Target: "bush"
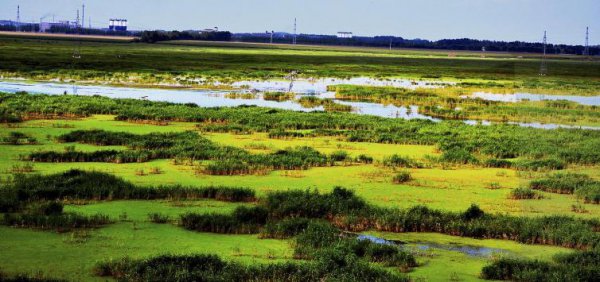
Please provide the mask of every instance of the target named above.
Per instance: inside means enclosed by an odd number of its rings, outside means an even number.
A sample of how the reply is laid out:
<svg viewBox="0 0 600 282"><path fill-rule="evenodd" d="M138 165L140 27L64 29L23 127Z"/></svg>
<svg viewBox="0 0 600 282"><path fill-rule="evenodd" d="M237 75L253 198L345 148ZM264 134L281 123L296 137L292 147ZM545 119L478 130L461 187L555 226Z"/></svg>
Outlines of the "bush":
<svg viewBox="0 0 600 282"><path fill-rule="evenodd" d="M397 168L395 167L412 168L421 168L422 166L421 164L414 160L409 157L404 156L400 156L395 154L394 155L387 157L384 158L383 163L384 166L388 167Z"/></svg>
<svg viewBox="0 0 600 282"><path fill-rule="evenodd" d="M441 161L449 163L460 164L475 164L479 163L477 159L468 151L464 149L460 149L455 148L444 151L440 159Z"/></svg>
<svg viewBox="0 0 600 282"><path fill-rule="evenodd" d="M529 188L523 188L519 187L521 188L516 188L512 190L509 197L512 199L517 199L515 200L524 199L542 199L543 197L542 195Z"/></svg>
<svg viewBox="0 0 600 282"><path fill-rule="evenodd" d="M358 156L357 156L355 160L356 162L361 163L368 164L372 164L373 162L373 158L367 155L362 154Z"/></svg>
<svg viewBox="0 0 600 282"><path fill-rule="evenodd" d="M332 161L345 161L349 159L349 156L347 152L345 151L334 151L336 152L332 152L329 157Z"/></svg>
<svg viewBox="0 0 600 282"><path fill-rule="evenodd" d="M279 221L272 221L267 223L261 231L260 236L261 238L284 239L292 237L297 235L304 231L308 226L311 220L306 218L295 217L293 218L286 218Z"/></svg>
<svg viewBox="0 0 600 282"><path fill-rule="evenodd" d="M171 220L170 217L170 216L164 214L158 213L149 213L148 216L148 218L151 222L161 224L167 223Z"/></svg>
<svg viewBox="0 0 600 282"><path fill-rule="evenodd" d="M410 172L406 171L402 171L398 173L393 177L393 183L396 184L401 184L412 180L412 177Z"/></svg>
<svg viewBox="0 0 600 282"><path fill-rule="evenodd" d="M233 234L255 234L259 232L260 227L266 223L268 213L263 207L255 207L249 208L241 206L234 211L233 215L215 214L201 214L187 213L181 216L181 224L185 229L203 232L207 232Z"/></svg>
<svg viewBox="0 0 600 282"><path fill-rule="evenodd" d="M502 159L489 159L484 162L484 166L486 167L495 168L511 168L513 164L511 161Z"/></svg>
<svg viewBox="0 0 600 282"><path fill-rule="evenodd" d="M485 213L484 212L479 206L475 204L471 204L471 205L463 214L463 218L466 220L470 220L477 219L483 217Z"/></svg>
<svg viewBox="0 0 600 282"><path fill-rule="evenodd" d="M560 160L556 159L545 159L543 160L521 160L514 163L514 167L520 170L530 170L534 171L547 170L563 170L566 166L564 162Z"/></svg>
<svg viewBox="0 0 600 282"><path fill-rule="evenodd" d="M100 214L89 216L85 216L72 213L63 213L57 215L21 214L4 214L3 224L5 225L22 228L30 228L46 230L54 230L58 232L65 232L73 229L90 228L97 228L107 224L112 223L108 216Z"/></svg>

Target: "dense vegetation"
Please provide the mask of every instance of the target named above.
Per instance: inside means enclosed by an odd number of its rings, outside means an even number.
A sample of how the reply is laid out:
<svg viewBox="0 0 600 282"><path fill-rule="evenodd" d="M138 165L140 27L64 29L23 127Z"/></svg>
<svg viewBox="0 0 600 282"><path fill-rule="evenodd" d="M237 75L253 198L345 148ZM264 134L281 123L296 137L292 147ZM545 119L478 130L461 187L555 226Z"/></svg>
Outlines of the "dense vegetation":
<svg viewBox="0 0 600 282"><path fill-rule="evenodd" d="M308 259L306 263L286 263L278 264L243 266L235 263L225 262L214 256L201 255L187 256L163 256L140 261L123 260L104 263L99 264L96 268L96 274L103 276L109 275L121 280L135 281L149 279L169 282L177 272L178 281L194 281L199 279L205 281L335 281L404 281L408 280L367 262L373 262L389 267L397 267L406 270L417 265L414 257L396 246L376 244L368 240L361 240L344 234L338 229L326 222L320 221L307 221L302 223L304 227L297 235L295 247L295 257L299 259ZM235 218L246 217L251 218L256 213L248 214L244 212L236 211Z"/></svg>
<svg viewBox="0 0 600 282"><path fill-rule="evenodd" d="M313 191L294 191L269 193L257 208L250 210L244 209L240 211L243 216L201 215L186 214L181 221L190 219L191 224L184 227L201 231L224 230L231 230L235 233L258 232L258 227L268 221L276 221L292 218L314 218L330 220L334 225L348 231L362 231L372 229L389 232L434 232L466 237L494 239L507 239L530 244L544 244L583 249L600 246L600 236L597 232L600 228L600 220L584 220L561 216L546 216L533 218L486 214L475 205L462 213L444 212L421 206L405 209L390 209L374 207L344 188L335 188L332 193L323 194ZM274 223L267 224L266 237L288 237L297 230L295 223L303 227L304 221L300 220L293 224L273 225ZM258 215L252 219L248 219L247 215ZM253 228L247 228L246 224L250 224ZM285 227L292 231L281 230Z"/></svg>
<svg viewBox="0 0 600 282"><path fill-rule="evenodd" d="M70 200L106 200L129 199L142 199L146 200L159 199L197 199L208 198L223 201L240 202L255 201L254 191L247 188L229 187L187 187L178 185L150 187L135 185L122 179L106 173L75 170L70 170L62 173L47 175L29 175L17 174L7 183L0 187L0 212L13 212L21 210L28 204L43 201Z"/></svg>
<svg viewBox="0 0 600 282"><path fill-rule="evenodd" d="M596 204L600 203L600 182L595 180L584 174L570 173L566 173L564 174L558 173L542 179L538 179L530 182L530 188L532 189L561 194L575 194L587 203L592 203Z"/></svg>
<svg viewBox="0 0 600 282"><path fill-rule="evenodd" d="M64 142L78 142L97 145L124 145L131 149L123 151L111 150L105 150L90 152L82 152L71 150L63 152L49 151L33 152L25 159L40 162L111 162L120 163L143 162L155 159L175 158L194 161L203 160L214 161L204 167L203 171L212 175L224 175L247 174L263 170L274 169L306 169L310 167L332 165L335 161L309 147L291 148L268 154L252 154L245 150L229 146L220 146L194 132L136 135L123 132L110 132L97 130L89 131L75 131L59 136L58 140Z"/></svg>
<svg viewBox="0 0 600 282"><path fill-rule="evenodd" d="M469 88L462 85L455 87L448 87L436 89L419 88L415 90L393 87L381 87L346 85L329 86L329 91L335 91L337 99L353 101L360 101L393 104L397 106L405 106L414 105L419 106L419 113L436 118L460 120L470 119L503 122L509 121L520 122L536 121L540 122L564 124L587 122L597 124L600 120L600 109L596 106L588 106L566 101L546 101L536 102L524 101L516 103L499 102L467 97L472 93L482 90L475 88ZM506 91L504 85L498 84L499 90L483 90L493 92L501 92Z"/></svg>
<svg viewBox="0 0 600 282"><path fill-rule="evenodd" d="M185 121L202 123L200 129L209 130L217 128L220 132L230 130L251 132L256 131L265 132L286 130L326 130L328 135L332 135L334 131L349 141L408 144L436 144L444 152L459 152L484 155L494 159L517 158L532 158L522 163L522 169L533 169L537 167L560 168L566 163L591 164L600 163L600 131L567 129L549 130L526 128L510 125L478 126L465 125L460 122L434 122L422 120L403 120L335 113L305 113L253 107L221 108L200 108L187 105L126 99L112 99L100 97L86 97L0 94L0 112L4 116L15 116L25 119L37 117L84 116L92 114L116 114L118 120L137 121Z"/></svg>
<svg viewBox="0 0 600 282"><path fill-rule="evenodd" d="M126 259L101 263L96 268L96 273L100 276L111 276L120 281L176 281L192 281L382 281L408 281L408 279L371 265L355 257L333 252L324 255L308 263L299 263L259 264L247 265L223 260L215 255L165 255L143 260L134 260Z"/></svg>
<svg viewBox="0 0 600 282"><path fill-rule="evenodd" d="M226 31L195 32L187 31L160 31L156 30L154 31L143 31L140 35L139 41L149 43L153 43L161 41L176 40L193 40L216 41L229 41L232 35L230 32Z"/></svg>
<svg viewBox="0 0 600 282"><path fill-rule="evenodd" d="M482 278L492 280L529 281L550 281L554 282L565 281L598 281L598 271L600 268L600 251L590 251L578 252L556 256L552 262L509 258L502 258L483 268L482 273Z"/></svg>
<svg viewBox="0 0 600 282"><path fill-rule="evenodd" d="M406 39L401 37L391 36L376 36L372 37L364 36L354 36L351 38L340 38L334 35L302 34L297 36L297 42L303 44L333 45L350 46L358 46L388 48L414 48L431 49L454 50L462 50L481 51L483 47L487 51L543 53L543 44L516 41L512 42L483 40L465 38L449 39L445 39L434 41L422 39ZM549 44L547 47L549 53L560 53L581 55L584 49L583 45ZM236 40L246 42L255 42L266 43L270 42L270 33L237 33L232 36ZM274 43L290 43L293 35L285 33L276 33L273 37ZM600 53L600 48L591 47L590 51L594 54Z"/></svg>

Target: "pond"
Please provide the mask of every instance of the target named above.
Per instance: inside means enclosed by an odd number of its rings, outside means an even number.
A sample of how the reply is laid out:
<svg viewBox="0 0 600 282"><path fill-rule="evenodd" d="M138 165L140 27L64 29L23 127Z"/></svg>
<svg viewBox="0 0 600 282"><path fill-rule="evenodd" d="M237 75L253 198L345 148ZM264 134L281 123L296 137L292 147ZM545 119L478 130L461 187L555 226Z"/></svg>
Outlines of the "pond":
<svg viewBox="0 0 600 282"><path fill-rule="evenodd" d="M251 89L256 89L257 94L242 98L232 98L231 93L250 93L248 88L228 91L205 89L176 89L119 87L102 85L77 85L62 83L12 81L0 81L0 92L15 93L21 91L32 93L59 95L65 94L91 96L96 95L114 98L122 98L141 99L153 101L163 101L177 103L193 103L203 107L231 107L247 105L307 112L314 111L322 111L323 107L306 108L294 101L272 101L263 99L261 92L278 91L280 87L285 87L285 82L257 82L251 85ZM300 84L294 84L292 88L296 91L296 98L304 96L312 96L332 99L337 103L351 106L354 114L371 115L389 118L414 119L425 119L438 122L442 120L418 113L420 109L415 105L403 106L386 105L377 103L343 101L334 99L335 93L327 91L325 83L317 83L315 88L309 88L311 84L305 81ZM600 127L576 126L553 124L527 123L510 123L522 126L546 129L565 128L578 128L594 130L600 130ZM387 83L392 86L401 87L409 82L398 80L396 81L381 81L377 83ZM491 125L492 123L485 121L464 120L465 123L472 125ZM349 82L358 83L362 80L337 80L326 82L343 84ZM375 79L367 83L376 83ZM432 87L439 87L439 85L428 85ZM240 82L240 86L246 82Z"/></svg>
<svg viewBox="0 0 600 282"><path fill-rule="evenodd" d="M482 257L486 258L496 254L509 254L509 251L501 249L457 244L442 244L430 242L420 242L408 244L404 242L392 240L388 240L370 235L364 235L362 234L357 236L357 239L362 240L368 240L377 244L394 245L406 250L418 250L420 251L437 250L456 251L473 257Z"/></svg>

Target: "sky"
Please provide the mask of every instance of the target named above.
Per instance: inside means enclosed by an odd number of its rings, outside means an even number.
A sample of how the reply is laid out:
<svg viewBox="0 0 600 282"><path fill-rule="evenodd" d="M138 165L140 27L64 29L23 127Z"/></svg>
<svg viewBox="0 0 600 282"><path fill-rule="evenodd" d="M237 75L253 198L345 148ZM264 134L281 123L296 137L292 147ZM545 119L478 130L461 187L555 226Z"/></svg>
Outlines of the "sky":
<svg viewBox="0 0 600 282"><path fill-rule="evenodd" d="M57 20L76 19L76 10L86 3L86 27L90 16L93 27L106 27L110 18L128 18L130 29L154 29L175 30L217 28L234 32L262 32L269 30L293 32L294 17L298 22L297 27L298 33L324 34L334 34L340 31L352 32L356 35L387 35L434 40L446 38L468 38L513 41L539 42L543 36L543 30L547 30L549 43L584 44L586 26L590 27L590 45L600 44L600 0L387 0L151 0L0 0L0 19L16 19L16 6L21 5L21 20L39 22L41 17L50 22L53 16Z"/></svg>

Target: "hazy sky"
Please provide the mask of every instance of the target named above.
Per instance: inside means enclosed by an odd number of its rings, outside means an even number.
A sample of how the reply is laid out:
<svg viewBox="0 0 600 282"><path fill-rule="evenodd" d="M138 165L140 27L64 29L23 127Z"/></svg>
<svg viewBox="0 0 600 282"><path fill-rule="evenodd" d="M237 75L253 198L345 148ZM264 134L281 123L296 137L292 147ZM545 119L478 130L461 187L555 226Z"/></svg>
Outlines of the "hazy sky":
<svg viewBox="0 0 600 282"><path fill-rule="evenodd" d="M92 25L98 27L107 26L109 17L125 18L129 20L130 29L199 29L217 26L222 30L229 30L233 32L293 31L293 18L298 17L298 33L334 34L338 31L351 31L358 35L393 35L411 38L437 39L466 37L479 39L540 41L544 30L548 30L549 41L553 43L583 44L586 25L590 27L591 44L600 44L600 0L412 0L220 0L18 0L0 0L0 19L16 19L16 5L21 5L21 20L39 21L40 17L54 14L57 19L74 19L78 8L85 2L86 6L86 27L88 22L87 17L91 17ZM46 20L52 20L50 15Z"/></svg>

